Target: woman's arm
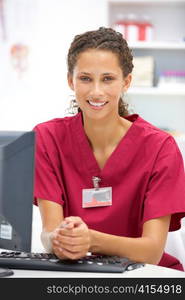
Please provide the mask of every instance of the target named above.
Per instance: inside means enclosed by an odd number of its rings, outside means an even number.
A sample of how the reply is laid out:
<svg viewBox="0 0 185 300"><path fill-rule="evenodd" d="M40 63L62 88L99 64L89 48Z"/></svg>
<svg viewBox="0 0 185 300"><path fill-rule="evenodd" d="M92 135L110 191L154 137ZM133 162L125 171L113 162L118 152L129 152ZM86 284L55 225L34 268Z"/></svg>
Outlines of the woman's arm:
<svg viewBox="0 0 185 300"><path fill-rule="evenodd" d="M73 222L66 221L67 217L64 222L63 208L62 206L52 201L45 200L41 199L37 199L42 221L42 227L41 240L44 247L47 252L54 252L60 259L70 258L70 255L75 255L75 258L77 258L85 256L90 246L90 238L89 234L90 232L87 226L81 219L77 217L73 217ZM61 234L63 231L67 232L69 240L72 240L72 244L69 246L72 248L70 252L63 249L63 244L60 240L62 236ZM73 246L75 246L75 252L73 247Z"/></svg>
<svg viewBox="0 0 185 300"><path fill-rule="evenodd" d="M129 258L132 260L153 264L157 264L160 260L164 250L165 245L170 222L170 216L165 216L159 218L150 220L144 223L142 236L138 238L134 238L124 237L102 233L94 230L88 229L85 223L78 217L69 217L65 219L63 223L69 224L68 228L66 227L61 228L59 232L58 239L61 245L61 253L67 257L71 259L76 259L80 257L81 253L86 253L81 250L108 255L115 255Z"/></svg>
<svg viewBox="0 0 185 300"><path fill-rule="evenodd" d="M142 236L138 238L123 237L104 233L89 229L80 217L68 217L64 219L63 211L63 207L60 205L51 201L43 200L39 199L38 201L42 222L42 227L41 240L47 252L54 252L58 257L62 258L77 259L84 256L88 251L108 255L115 255L123 257L127 257L133 260L146 263L157 264L160 260L163 253L169 228L170 220L170 216L166 216L150 220L144 223L143 228Z"/></svg>
<svg viewBox="0 0 185 300"><path fill-rule="evenodd" d="M157 264L160 260L163 253L166 241L168 231L170 222L170 216L166 216L150 220L144 223L142 237L136 238L122 237L106 234L91 230L91 244L90 251L99 253L103 253L109 255L116 255L130 258L132 260L153 264Z"/></svg>
<svg viewBox="0 0 185 300"><path fill-rule="evenodd" d="M37 199L41 217L42 223L41 241L44 247L47 252L53 252L53 238L55 234L56 229L59 227L64 218L63 213L63 207L55 202L41 199Z"/></svg>

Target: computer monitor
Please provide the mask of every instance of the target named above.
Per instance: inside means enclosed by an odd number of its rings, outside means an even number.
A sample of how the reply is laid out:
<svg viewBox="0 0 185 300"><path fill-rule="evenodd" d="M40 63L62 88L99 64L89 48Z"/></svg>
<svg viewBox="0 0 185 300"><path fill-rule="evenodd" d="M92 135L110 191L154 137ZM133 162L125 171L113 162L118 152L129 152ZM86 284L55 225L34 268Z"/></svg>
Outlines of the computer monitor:
<svg viewBox="0 0 185 300"><path fill-rule="evenodd" d="M13 131L0 131L0 248L8 250L31 252L32 222L33 196L34 172L34 159L35 137L35 133L32 131L23 132Z"/></svg>

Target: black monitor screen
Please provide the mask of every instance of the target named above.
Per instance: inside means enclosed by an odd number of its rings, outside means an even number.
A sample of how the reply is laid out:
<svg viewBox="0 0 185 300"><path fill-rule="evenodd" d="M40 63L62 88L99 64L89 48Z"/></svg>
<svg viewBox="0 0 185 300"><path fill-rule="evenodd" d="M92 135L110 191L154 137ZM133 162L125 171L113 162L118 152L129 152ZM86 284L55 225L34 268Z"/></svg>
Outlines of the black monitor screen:
<svg viewBox="0 0 185 300"><path fill-rule="evenodd" d="M35 133L32 131L23 132L11 131L0 131L0 248L11 250L24 251L28 252L31 251L32 218L33 198L34 168Z"/></svg>

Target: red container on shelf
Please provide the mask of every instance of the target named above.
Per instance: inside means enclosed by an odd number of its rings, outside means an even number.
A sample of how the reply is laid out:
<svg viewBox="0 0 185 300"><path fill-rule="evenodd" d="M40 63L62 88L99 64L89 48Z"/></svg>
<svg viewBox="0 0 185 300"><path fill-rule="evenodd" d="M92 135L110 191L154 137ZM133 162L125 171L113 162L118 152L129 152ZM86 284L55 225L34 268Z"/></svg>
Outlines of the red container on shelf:
<svg viewBox="0 0 185 300"><path fill-rule="evenodd" d="M125 19L124 21L125 29L125 34L124 36L126 40L130 42L134 42L138 41L139 37L139 23L135 14L128 14Z"/></svg>
<svg viewBox="0 0 185 300"><path fill-rule="evenodd" d="M139 25L139 36L138 40L141 41L152 41L153 39L153 26L150 22L146 20L147 21L143 20L145 21L141 21Z"/></svg>
<svg viewBox="0 0 185 300"><path fill-rule="evenodd" d="M120 15L119 16L117 19L116 23L115 23L113 28L117 31L123 34L123 36L127 41L132 42L138 41L139 37L139 24L134 14L130 14L126 16Z"/></svg>
<svg viewBox="0 0 185 300"><path fill-rule="evenodd" d="M143 41L151 41L153 38L153 25L149 22L148 17L143 16L143 21L140 17L139 20L135 14L128 14L125 18L123 15L119 15L113 27L116 31L120 32L126 40L130 42Z"/></svg>
<svg viewBox="0 0 185 300"><path fill-rule="evenodd" d="M137 21L135 20L126 20L125 23L125 39L129 41L129 42L133 42L138 41L139 37L139 25Z"/></svg>

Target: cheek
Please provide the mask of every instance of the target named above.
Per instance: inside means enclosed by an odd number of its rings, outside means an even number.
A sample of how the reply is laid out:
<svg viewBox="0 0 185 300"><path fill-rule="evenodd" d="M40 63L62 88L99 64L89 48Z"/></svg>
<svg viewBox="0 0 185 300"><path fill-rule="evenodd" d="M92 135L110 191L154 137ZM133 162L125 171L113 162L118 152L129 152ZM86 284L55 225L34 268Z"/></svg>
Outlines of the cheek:
<svg viewBox="0 0 185 300"><path fill-rule="evenodd" d="M109 98L110 96L113 100L118 101L119 101L119 100L121 96L123 91L122 90L119 86L115 86L117 87L112 87L109 91Z"/></svg>
<svg viewBox="0 0 185 300"><path fill-rule="evenodd" d="M87 86L84 85L82 86L79 85L75 87L74 90L75 94L78 96L84 97L82 96L84 95L85 97L86 93L88 93L88 89L89 90Z"/></svg>

